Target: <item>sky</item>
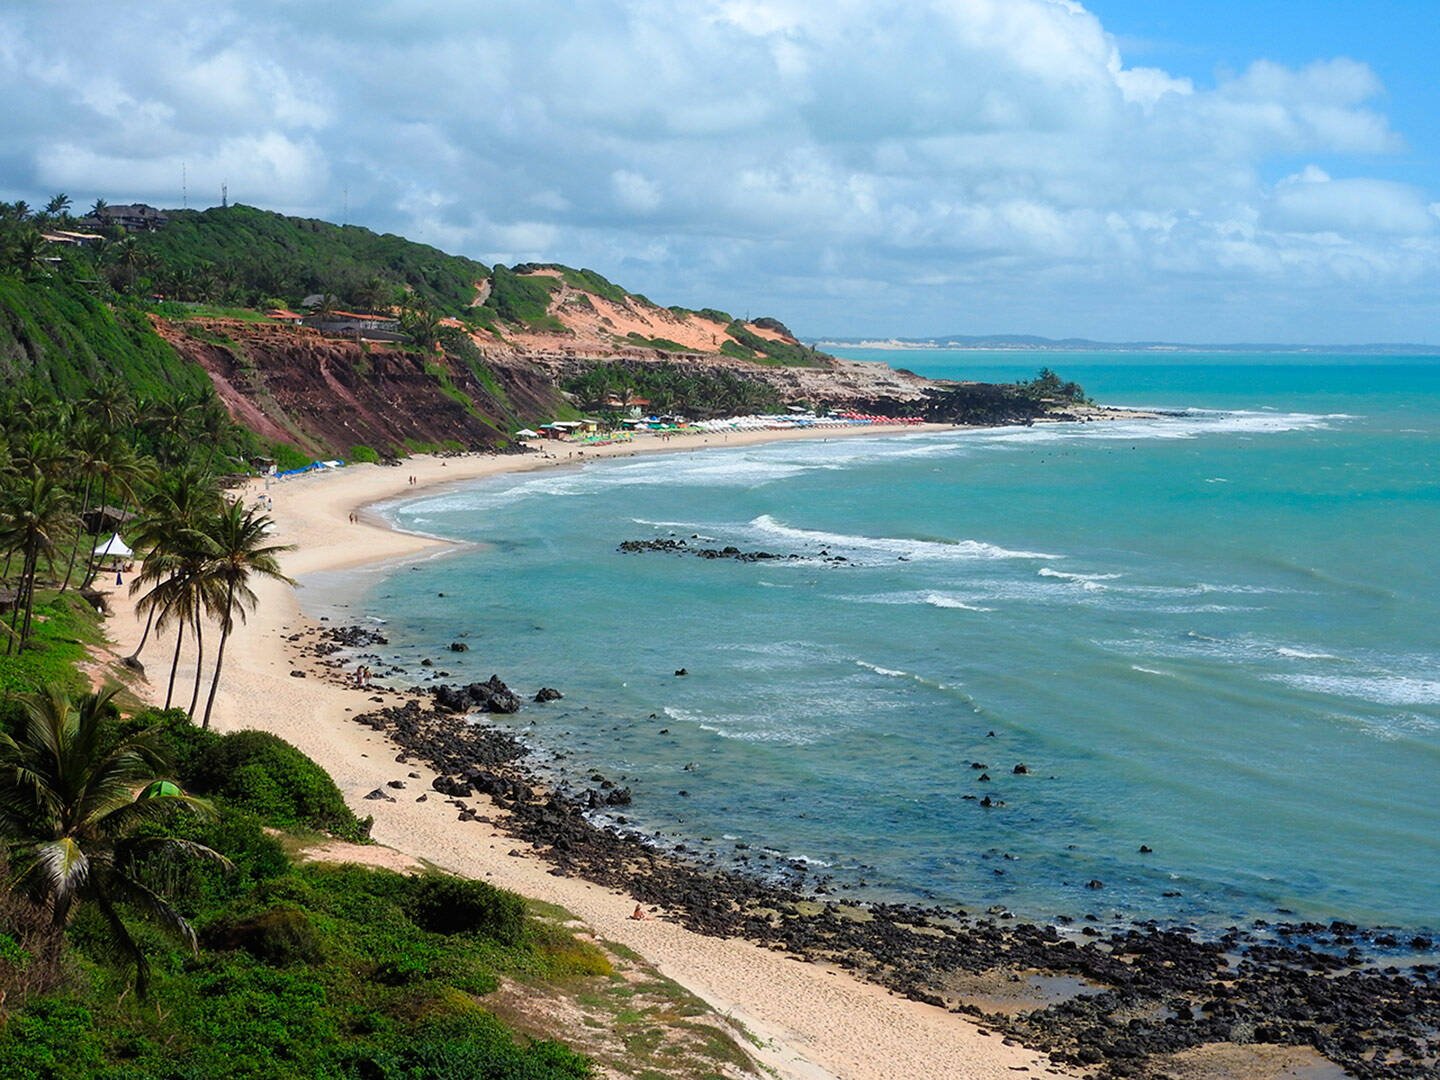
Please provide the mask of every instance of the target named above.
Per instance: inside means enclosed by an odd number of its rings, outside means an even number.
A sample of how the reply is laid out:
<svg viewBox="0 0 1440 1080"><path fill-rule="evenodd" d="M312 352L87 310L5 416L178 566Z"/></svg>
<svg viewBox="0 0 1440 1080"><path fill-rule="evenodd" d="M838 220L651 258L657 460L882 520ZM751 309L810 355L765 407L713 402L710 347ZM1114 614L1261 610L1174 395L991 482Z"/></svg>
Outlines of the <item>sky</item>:
<svg viewBox="0 0 1440 1080"><path fill-rule="evenodd" d="M0 0L0 199L40 203L62 190L82 209L98 198L197 208L230 201L394 232L489 262L557 261L590 268L661 303L778 316L802 336L884 337L1006 333L1202 342L1440 342L1440 81L1432 76L1440 35L1438 0L809 0L311 0L96 2Z"/></svg>

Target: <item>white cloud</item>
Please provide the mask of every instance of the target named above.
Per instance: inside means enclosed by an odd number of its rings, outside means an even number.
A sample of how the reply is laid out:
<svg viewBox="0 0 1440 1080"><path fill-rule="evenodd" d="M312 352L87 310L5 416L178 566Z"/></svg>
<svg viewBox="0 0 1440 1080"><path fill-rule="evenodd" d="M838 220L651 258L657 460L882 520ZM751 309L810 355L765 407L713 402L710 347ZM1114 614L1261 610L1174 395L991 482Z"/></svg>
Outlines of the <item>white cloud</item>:
<svg viewBox="0 0 1440 1080"><path fill-rule="evenodd" d="M1323 59L1294 69L1262 59L1205 87L1154 67L1127 66L1116 38L1074 0L731 0L586 0L568 5L428 0L427 4L254 1L208 4L203 17L174 0L89 35L71 29L109 10L101 3L33 6L0 15L0 91L13 106L0 119L0 183L8 196L35 199L63 186L80 202L98 195L176 205L182 161L197 192L229 179L233 195L262 206L339 217L342 187L350 190L351 219L486 257L581 262L665 301L773 310L801 328L888 333L997 329L1118 336L1258 336L1265 330L1375 337L1363 322L1377 310L1412 311L1416 337L1436 319L1440 260L1435 193L1389 179L1375 162L1405 145L1379 108L1384 89L1371 68L1353 59ZM1298 159L1317 162L1275 184L1265 179Z"/></svg>

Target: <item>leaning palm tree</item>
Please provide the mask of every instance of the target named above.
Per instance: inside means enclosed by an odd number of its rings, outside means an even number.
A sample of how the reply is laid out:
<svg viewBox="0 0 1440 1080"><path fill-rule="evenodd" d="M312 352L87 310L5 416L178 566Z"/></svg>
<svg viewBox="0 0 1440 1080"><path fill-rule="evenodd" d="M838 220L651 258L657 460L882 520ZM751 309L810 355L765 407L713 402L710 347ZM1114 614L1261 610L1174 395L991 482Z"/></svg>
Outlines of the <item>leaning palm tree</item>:
<svg viewBox="0 0 1440 1080"><path fill-rule="evenodd" d="M206 802L184 795L174 783L159 782L169 771L156 728L115 740L105 724L116 687L74 701L60 688L25 698L22 724L15 736L0 732L0 837L15 873L11 885L49 912L52 931L59 936L79 903L93 903L103 917L113 945L135 968L137 995L145 997L150 969L143 951L121 914L121 903L177 934L193 951L197 945L193 929L151 884L145 883L143 866L157 858L205 858L225 863L223 857L201 844L173 838L135 836L140 826L165 820L178 808L202 815L213 813Z"/></svg>
<svg viewBox="0 0 1440 1080"><path fill-rule="evenodd" d="M240 499L231 502L209 522L204 530L209 554L203 574L223 600L214 610L219 619L221 634L212 679L201 727L208 729L223 664L225 648L237 617L244 622L247 609L253 609L259 600L250 585L252 578L266 578L293 584L292 580L281 572L277 559L278 553L293 549L293 545L275 545L267 542L267 533L274 523L268 516L244 507Z"/></svg>

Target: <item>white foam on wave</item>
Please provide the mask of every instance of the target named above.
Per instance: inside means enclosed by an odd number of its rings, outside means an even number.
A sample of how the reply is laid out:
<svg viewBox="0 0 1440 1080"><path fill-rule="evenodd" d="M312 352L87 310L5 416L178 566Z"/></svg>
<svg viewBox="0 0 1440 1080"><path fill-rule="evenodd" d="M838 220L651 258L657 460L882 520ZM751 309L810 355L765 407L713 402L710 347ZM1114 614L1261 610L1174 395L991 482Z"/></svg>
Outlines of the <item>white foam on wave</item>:
<svg viewBox="0 0 1440 1080"><path fill-rule="evenodd" d="M1265 677L1301 690L1367 701L1385 706L1440 705L1440 680L1388 674L1364 675L1329 675L1273 674Z"/></svg>
<svg viewBox="0 0 1440 1080"><path fill-rule="evenodd" d="M707 714L672 706L664 706L662 712L672 720L681 723L692 724L699 729L723 738L744 742L797 746L808 745L819 741L825 735L821 729L802 725L777 726L774 715L730 714Z"/></svg>
<svg viewBox="0 0 1440 1080"><path fill-rule="evenodd" d="M1167 672L1157 669L1146 667L1140 665L1132 664L1131 669L1137 672L1164 677L1175 677L1173 673Z"/></svg>
<svg viewBox="0 0 1440 1080"><path fill-rule="evenodd" d="M843 534L792 527L766 514L753 519L748 525L758 534L833 550L838 549L847 554L856 552L917 560L1038 559L1061 559L1063 555L1009 549L977 540L941 541Z"/></svg>
<svg viewBox="0 0 1440 1080"><path fill-rule="evenodd" d="M1091 574L1061 571L1048 567L1042 567L1038 572L1038 576L1053 578L1069 581L1086 582L1094 582L1119 579L1124 575L1117 573L1100 574L1096 573Z"/></svg>
<svg viewBox="0 0 1440 1080"><path fill-rule="evenodd" d="M1278 655L1290 658L1306 660L1316 660L1337 661L1343 658L1332 654L1313 652L1285 646L1277 646L1275 650Z"/></svg>
<svg viewBox="0 0 1440 1080"><path fill-rule="evenodd" d="M993 608L970 603L949 594L934 592L930 592L924 596L924 603L932 607L947 609L963 610L982 613L993 611Z"/></svg>
<svg viewBox="0 0 1440 1080"><path fill-rule="evenodd" d="M989 429L969 436L979 441L1003 444L1045 442L1074 439L1101 440L1192 439L1211 434L1267 434L1329 427L1333 422L1354 419L1350 414L1279 413L1260 410L1227 410L1181 409L1165 410L1174 413L1153 419L1112 420L1090 423L1037 424L1031 427Z"/></svg>
<svg viewBox="0 0 1440 1080"><path fill-rule="evenodd" d="M881 675L892 677L909 677L910 673L900 670L887 668L864 661L857 658L854 662L856 665Z"/></svg>
<svg viewBox="0 0 1440 1080"><path fill-rule="evenodd" d="M976 598L972 596L962 597L933 590L914 590L875 594L845 596L837 598L846 602L888 605L925 605L938 608L984 612L992 612L994 608L982 606L973 602Z"/></svg>

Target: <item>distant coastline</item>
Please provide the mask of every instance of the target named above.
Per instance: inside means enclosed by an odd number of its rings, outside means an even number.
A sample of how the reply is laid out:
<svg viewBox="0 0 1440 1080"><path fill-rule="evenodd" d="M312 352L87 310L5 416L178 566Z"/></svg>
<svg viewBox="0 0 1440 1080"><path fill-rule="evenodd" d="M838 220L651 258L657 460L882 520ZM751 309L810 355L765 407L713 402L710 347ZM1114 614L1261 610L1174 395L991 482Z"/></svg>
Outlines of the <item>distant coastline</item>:
<svg viewBox="0 0 1440 1080"><path fill-rule="evenodd" d="M1076 338L1054 339L1028 335L999 335L991 336L943 335L929 338L863 338L819 337L810 342L815 348L832 349L859 348L878 350L904 351L1051 352L1128 352L1158 354L1259 354L1329 356L1357 355L1368 356L1440 356L1440 346L1414 343L1381 343L1330 345L1270 343L1239 343L1205 344L1150 341L1107 342Z"/></svg>

